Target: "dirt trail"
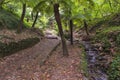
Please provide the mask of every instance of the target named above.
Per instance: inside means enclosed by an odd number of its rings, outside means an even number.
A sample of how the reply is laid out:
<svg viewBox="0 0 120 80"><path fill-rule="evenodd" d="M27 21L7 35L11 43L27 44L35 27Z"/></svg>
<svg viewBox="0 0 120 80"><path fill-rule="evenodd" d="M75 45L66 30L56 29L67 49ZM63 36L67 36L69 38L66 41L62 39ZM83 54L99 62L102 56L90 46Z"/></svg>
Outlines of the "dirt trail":
<svg viewBox="0 0 120 80"><path fill-rule="evenodd" d="M62 52L61 47L57 48L56 51L53 52L53 54L45 64L45 65L41 67L41 71L43 71L43 74L41 74L42 78L41 76L40 80L83 80L83 77L80 71L81 71L80 68L80 59L81 61L80 56L81 51L80 48L79 48L75 46L68 45L69 53L69 57L64 57L62 56Z"/></svg>
<svg viewBox="0 0 120 80"><path fill-rule="evenodd" d="M5 57L4 59L0 61L0 80L30 80L35 71L37 71L37 67L39 68L40 63L44 62L44 61L49 54L54 48L55 47L59 44L59 40L55 39L45 39L43 40L36 45L32 47L18 52L10 56Z"/></svg>
<svg viewBox="0 0 120 80"><path fill-rule="evenodd" d="M47 39L43 40L39 43L33 47L31 48L26 49L16 53L10 56L5 57L4 59L0 61L0 80L83 80L82 78L82 74L80 72L80 56L79 56L81 52L79 47L73 46L68 45L69 51L70 56L68 57L63 57L62 55L62 51L61 47L58 47L47 60L43 66L41 68L40 65L41 61L45 59L48 54L49 53L50 53L55 46L59 44L59 41L55 39Z"/></svg>

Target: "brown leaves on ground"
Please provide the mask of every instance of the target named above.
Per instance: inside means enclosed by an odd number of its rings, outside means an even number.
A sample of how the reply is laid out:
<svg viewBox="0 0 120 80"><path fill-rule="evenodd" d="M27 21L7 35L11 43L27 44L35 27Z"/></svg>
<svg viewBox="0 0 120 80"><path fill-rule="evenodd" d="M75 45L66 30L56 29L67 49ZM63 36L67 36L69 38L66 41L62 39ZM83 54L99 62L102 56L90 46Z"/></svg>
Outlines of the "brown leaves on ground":
<svg viewBox="0 0 120 80"><path fill-rule="evenodd" d="M7 43L11 42L15 42L19 41L23 39L35 37L38 37L38 35L34 32L28 29L24 30L20 33L16 33L16 30L12 30L5 29L1 30L0 31L0 42ZM40 35L39 36L40 38Z"/></svg>
<svg viewBox="0 0 120 80"><path fill-rule="evenodd" d="M63 57L62 55L62 51L60 47L55 51L54 50L53 54L45 64L45 65L41 67L41 71L43 71L43 73L41 75L41 79L39 80L83 80L82 77L82 73L81 75L79 67L80 65L80 58L79 54L81 53L79 48L74 46L70 46L69 44L69 52L70 56L68 57Z"/></svg>
<svg viewBox="0 0 120 80"><path fill-rule="evenodd" d="M79 47L68 45L69 55L69 57L63 57L62 55L62 51L61 47L58 47L52 54L42 67L40 67L38 61L37 63L35 58L37 54L35 53L40 52L42 52L39 49L39 45L36 45L37 47L38 48L34 51L30 49L34 49L32 48L26 49L28 50L23 50L21 55L19 51L18 54L15 54L4 58L4 60L0 61L0 80L83 80L82 77L82 75L79 68L80 64L80 56L81 52Z"/></svg>

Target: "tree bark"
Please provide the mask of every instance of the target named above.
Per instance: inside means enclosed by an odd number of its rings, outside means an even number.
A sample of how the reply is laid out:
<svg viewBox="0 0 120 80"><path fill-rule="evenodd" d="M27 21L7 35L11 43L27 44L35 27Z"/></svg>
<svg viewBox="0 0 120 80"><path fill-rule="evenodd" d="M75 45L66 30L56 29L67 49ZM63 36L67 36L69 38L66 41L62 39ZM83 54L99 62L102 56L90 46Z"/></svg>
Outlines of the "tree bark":
<svg viewBox="0 0 120 80"><path fill-rule="evenodd" d="M0 9L2 9L2 6L5 0L1 0L0 3Z"/></svg>
<svg viewBox="0 0 120 80"><path fill-rule="evenodd" d="M35 25L38 18L38 14L39 12L37 10L36 14L35 19L32 25L32 27L33 29Z"/></svg>
<svg viewBox="0 0 120 80"><path fill-rule="evenodd" d="M31 13L31 17L33 21L34 20L34 16L32 11Z"/></svg>
<svg viewBox="0 0 120 80"><path fill-rule="evenodd" d="M87 35L89 35L88 28L88 26L85 20L84 19L84 24L85 30Z"/></svg>
<svg viewBox="0 0 120 80"><path fill-rule="evenodd" d="M21 6L23 6L22 11L21 17L18 28L18 31L21 32L23 27L23 21L25 16L26 10L26 3L25 3Z"/></svg>
<svg viewBox="0 0 120 80"><path fill-rule="evenodd" d="M70 40L72 46L73 44L73 23L72 18L69 23L70 23Z"/></svg>
<svg viewBox="0 0 120 80"><path fill-rule="evenodd" d="M65 38L63 32L61 21L59 11L59 4L57 3L55 4L54 5L54 13L55 17L58 27L61 38L62 42L63 54L63 56L69 56L68 51L66 44Z"/></svg>

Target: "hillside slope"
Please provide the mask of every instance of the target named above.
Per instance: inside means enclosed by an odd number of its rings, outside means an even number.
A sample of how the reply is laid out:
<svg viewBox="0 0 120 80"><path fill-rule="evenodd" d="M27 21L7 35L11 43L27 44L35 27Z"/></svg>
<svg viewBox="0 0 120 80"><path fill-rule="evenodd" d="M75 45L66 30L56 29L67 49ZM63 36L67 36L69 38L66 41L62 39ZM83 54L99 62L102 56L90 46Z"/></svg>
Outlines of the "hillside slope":
<svg viewBox="0 0 120 80"><path fill-rule="evenodd" d="M108 16L107 19L103 19L99 21L94 25L91 27L90 32L95 32L96 30L108 27L119 26L120 26L120 13L116 13L115 15Z"/></svg>
<svg viewBox="0 0 120 80"><path fill-rule="evenodd" d="M18 25L19 21L20 18L15 14L12 13L4 9L0 9L0 29L6 28L9 29L16 29Z"/></svg>

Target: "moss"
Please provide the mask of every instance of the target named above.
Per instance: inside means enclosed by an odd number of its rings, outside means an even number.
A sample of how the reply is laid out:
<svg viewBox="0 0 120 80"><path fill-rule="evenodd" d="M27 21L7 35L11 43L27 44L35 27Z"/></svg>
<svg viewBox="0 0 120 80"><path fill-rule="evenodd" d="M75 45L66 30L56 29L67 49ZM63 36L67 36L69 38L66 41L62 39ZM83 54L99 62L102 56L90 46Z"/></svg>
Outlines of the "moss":
<svg viewBox="0 0 120 80"><path fill-rule="evenodd" d="M34 45L39 42L39 38L26 38L28 39L24 39L20 41L16 42L10 42L9 44L1 43L0 41L0 57L4 57L8 55L12 54L23 49L25 49Z"/></svg>
<svg viewBox="0 0 120 80"><path fill-rule="evenodd" d="M116 46L120 47L120 33L119 33L116 38L116 42L115 40Z"/></svg>
<svg viewBox="0 0 120 80"><path fill-rule="evenodd" d="M17 29L19 22L20 19L17 15L10 12L4 9L0 9L0 29L6 28L11 29ZM24 28L28 25L24 24L24 26L23 24Z"/></svg>
<svg viewBox="0 0 120 80"><path fill-rule="evenodd" d="M82 72L87 78L88 76L88 65L87 60L86 56L87 58L86 53L84 48L81 44L80 47L81 49L82 47L81 51L82 49L81 60L81 65L80 66L82 70Z"/></svg>

